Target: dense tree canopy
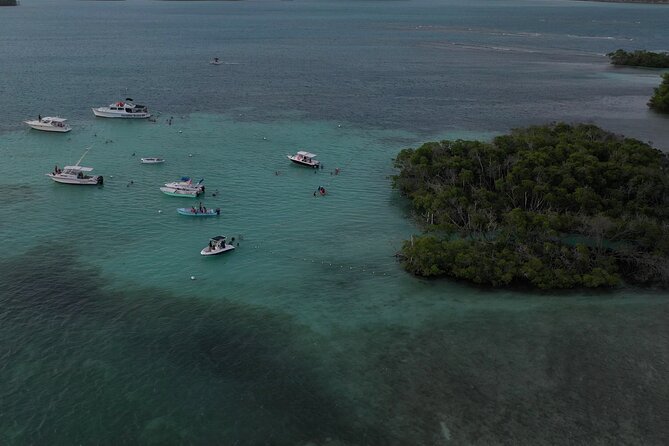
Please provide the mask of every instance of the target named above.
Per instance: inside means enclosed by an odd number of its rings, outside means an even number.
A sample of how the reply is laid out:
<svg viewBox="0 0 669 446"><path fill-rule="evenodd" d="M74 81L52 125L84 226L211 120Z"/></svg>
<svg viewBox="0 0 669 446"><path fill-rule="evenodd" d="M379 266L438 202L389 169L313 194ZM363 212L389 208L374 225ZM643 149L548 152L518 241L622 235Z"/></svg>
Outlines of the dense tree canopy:
<svg viewBox="0 0 669 446"><path fill-rule="evenodd" d="M669 73L665 73L662 77L662 82L659 87L655 88L654 93L650 100L648 104L651 108L659 112L664 113L669 113Z"/></svg>
<svg viewBox="0 0 669 446"><path fill-rule="evenodd" d="M403 245L403 259L406 269L421 276L447 275L483 284L499 285L524 283L543 288L599 287L619 284L623 279L643 283L667 282L669 278L669 158L661 152L639 141L614 135L592 125L559 124L515 130L488 143L462 140L425 143L420 148L401 150L394 163L401 170L393 179L394 186L411 199L417 218L425 227L427 234L414 237Z"/></svg>
<svg viewBox="0 0 669 446"><path fill-rule="evenodd" d="M669 53L658 53L642 50L638 50L631 52L629 52L619 49L614 52L606 54L610 59L612 64L619 65L658 68L669 68Z"/></svg>

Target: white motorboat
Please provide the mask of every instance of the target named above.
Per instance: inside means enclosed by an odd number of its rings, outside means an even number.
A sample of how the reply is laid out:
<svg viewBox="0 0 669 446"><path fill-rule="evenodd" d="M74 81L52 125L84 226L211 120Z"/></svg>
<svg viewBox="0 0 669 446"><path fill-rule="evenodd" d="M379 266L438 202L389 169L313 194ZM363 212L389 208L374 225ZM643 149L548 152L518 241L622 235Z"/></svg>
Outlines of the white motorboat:
<svg viewBox="0 0 669 446"><path fill-rule="evenodd" d="M197 183L193 183L191 177L183 176L179 181L167 183L163 184L167 187L178 188L204 188L203 181L204 183L204 179L200 179Z"/></svg>
<svg viewBox="0 0 669 446"><path fill-rule="evenodd" d="M140 119L147 118L151 116L146 106L134 104L132 98L126 98L125 102L121 101L111 104L106 107L100 107L92 109L95 116L99 117L110 118Z"/></svg>
<svg viewBox="0 0 669 446"><path fill-rule="evenodd" d="M320 162L314 159L317 155L309 152L303 151L299 151L294 155L287 155L288 159L297 164L308 166L314 168L319 168Z"/></svg>
<svg viewBox="0 0 669 446"><path fill-rule="evenodd" d="M208 246L202 249L200 253L204 256L209 256L221 254L235 249L235 246L226 242L226 237L218 235L210 239ZM234 242L234 238L232 238L230 242Z"/></svg>
<svg viewBox="0 0 669 446"><path fill-rule="evenodd" d="M196 189L176 188L164 186L159 188L162 192L167 195L179 197L192 198L196 198L205 192L201 189Z"/></svg>
<svg viewBox="0 0 669 446"><path fill-rule="evenodd" d="M140 158L141 163L146 164L157 164L164 163L165 161L165 159L161 158L149 157L145 157L147 158Z"/></svg>
<svg viewBox="0 0 669 446"><path fill-rule="evenodd" d="M214 65L218 65L222 64L222 62L218 57L214 57L214 58L210 60L210 64Z"/></svg>
<svg viewBox="0 0 669 446"><path fill-rule="evenodd" d="M82 185L103 185L103 177L99 175L88 175L94 168L80 166L81 162L90 149L89 147L75 165L71 166L65 166L61 169L56 165L53 172L46 175L56 182L65 184Z"/></svg>
<svg viewBox="0 0 669 446"><path fill-rule="evenodd" d="M53 132L59 132L63 133L68 132L72 129L71 128L66 119L58 117L41 117L37 120L23 121L32 128L37 130Z"/></svg>
<svg viewBox="0 0 669 446"><path fill-rule="evenodd" d="M182 177L180 181L167 183L162 187L160 187L160 190L167 195L187 198L198 197L205 193L205 186L202 184L205 179L201 179L196 183L194 185L189 177Z"/></svg>

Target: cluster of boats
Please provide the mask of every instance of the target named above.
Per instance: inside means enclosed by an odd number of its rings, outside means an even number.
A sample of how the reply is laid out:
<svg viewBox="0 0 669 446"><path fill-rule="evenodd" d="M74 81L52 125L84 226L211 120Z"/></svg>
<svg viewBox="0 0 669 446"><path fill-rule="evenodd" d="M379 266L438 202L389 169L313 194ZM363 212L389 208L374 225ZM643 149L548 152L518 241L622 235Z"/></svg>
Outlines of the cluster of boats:
<svg viewBox="0 0 669 446"><path fill-rule="evenodd" d="M76 164L59 168L57 164L52 172L47 175L55 182L64 184L81 185L102 185L104 181L102 175L92 175L93 168L79 165L91 148L87 148ZM119 101L106 107L100 107L92 109L95 116L107 118L142 119L151 117L146 106L134 104L130 97L123 101ZM189 198L196 198L205 194L204 178L195 182L189 177L183 177L177 181L165 183L160 189L165 195ZM66 119L58 117L40 117L37 120L24 121L32 128L43 131L64 133L69 132L71 128ZM202 256L210 256L224 253L235 249L234 238L228 243L226 237L221 234L210 239L208 246L201 250ZM286 155L293 163L317 169L322 167L321 163L315 159L317 155L306 151L298 151L295 155ZM177 212L181 215L200 217L211 217L220 215L220 208L208 209L201 207L178 208ZM165 162L164 158L150 157L139 159L142 164L160 164ZM211 63L218 64L220 60L216 58Z"/></svg>
<svg viewBox="0 0 669 446"><path fill-rule="evenodd" d="M79 165L90 150L88 147L84 153L75 165L59 168L57 164L52 172L47 174L53 181L64 184L83 185L103 185L103 177L99 175L89 175L93 168ZM182 197L198 197L205 192L205 188L203 184L204 178L194 183L189 177L183 177L178 181L167 183L159 190L168 195ZM235 249L234 245L226 242L227 238L221 234L210 239L209 245L201 250L201 255L206 256L218 255ZM177 212L181 215L200 217L207 217L220 216L221 212L220 208L208 209L200 204L198 208L194 207L188 208L178 208Z"/></svg>
<svg viewBox="0 0 669 446"><path fill-rule="evenodd" d="M98 117L109 118L136 119L144 119L152 117L145 105L135 104L132 98L126 98L126 101L118 101L105 107L92 108L94 115ZM71 127L65 118L57 117L43 117L40 115L37 120L29 120L23 122L35 130L64 133L71 131Z"/></svg>

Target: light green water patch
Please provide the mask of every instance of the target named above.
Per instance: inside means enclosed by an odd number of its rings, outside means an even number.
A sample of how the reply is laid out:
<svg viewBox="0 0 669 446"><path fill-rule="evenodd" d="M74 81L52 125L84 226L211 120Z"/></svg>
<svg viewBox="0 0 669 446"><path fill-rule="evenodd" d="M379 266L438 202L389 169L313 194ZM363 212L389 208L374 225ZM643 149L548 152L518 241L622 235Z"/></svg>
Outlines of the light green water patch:
<svg viewBox="0 0 669 446"><path fill-rule="evenodd" d="M21 232L6 226L16 252L57 239L71 244L83 261L99 266L116 289L138 285L197 292L205 299L224 291L228 297L263 305L295 308L297 314L303 305L331 305L308 297L339 283L356 283L362 278L373 283L384 283L384 277L406 280L393 256L405 238L414 230L389 183L394 155L409 142L419 143L419 138L403 132L358 130L344 123L279 121L259 124L240 121L217 115L174 116L169 126L164 115L155 123L98 119L81 125L67 136L25 131L3 136L1 147L15 167L4 180L4 187L15 187L15 181L33 190L30 215L14 216L21 224ZM87 146L93 146L82 164L91 166L106 179L103 187L80 187L55 184L43 175L56 165L74 164ZM204 179L208 194L200 200L167 197L158 190L163 183L176 180L184 175ZM236 238L239 244L237 251L218 258L204 258L198 254L210 237L221 234ZM211 219L195 219L177 215L176 209L201 203L210 208L221 207L222 216ZM285 156L304 149L317 153L325 169L315 170L292 164ZM167 159L164 165L142 165L138 158L155 155ZM312 195L319 186L326 187L327 196ZM333 301L351 285L333 293ZM282 296L281 289L293 298Z"/></svg>
<svg viewBox="0 0 669 446"><path fill-rule="evenodd" d="M617 69L599 72L599 76L603 78L619 81L632 82L638 85L657 86L661 83L661 76L667 70L647 68L621 68Z"/></svg>

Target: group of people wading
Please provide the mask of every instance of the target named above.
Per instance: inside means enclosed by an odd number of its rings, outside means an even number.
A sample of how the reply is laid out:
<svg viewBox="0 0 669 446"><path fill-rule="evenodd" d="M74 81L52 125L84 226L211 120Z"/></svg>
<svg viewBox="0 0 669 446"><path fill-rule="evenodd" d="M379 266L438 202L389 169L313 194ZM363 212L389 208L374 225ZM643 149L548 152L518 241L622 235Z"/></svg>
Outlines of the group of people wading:
<svg viewBox="0 0 669 446"><path fill-rule="evenodd" d="M194 207L191 207L191 213L196 214L204 214L208 213L207 208L200 202L198 208ZM220 208L216 208L214 212L218 215L220 215Z"/></svg>

